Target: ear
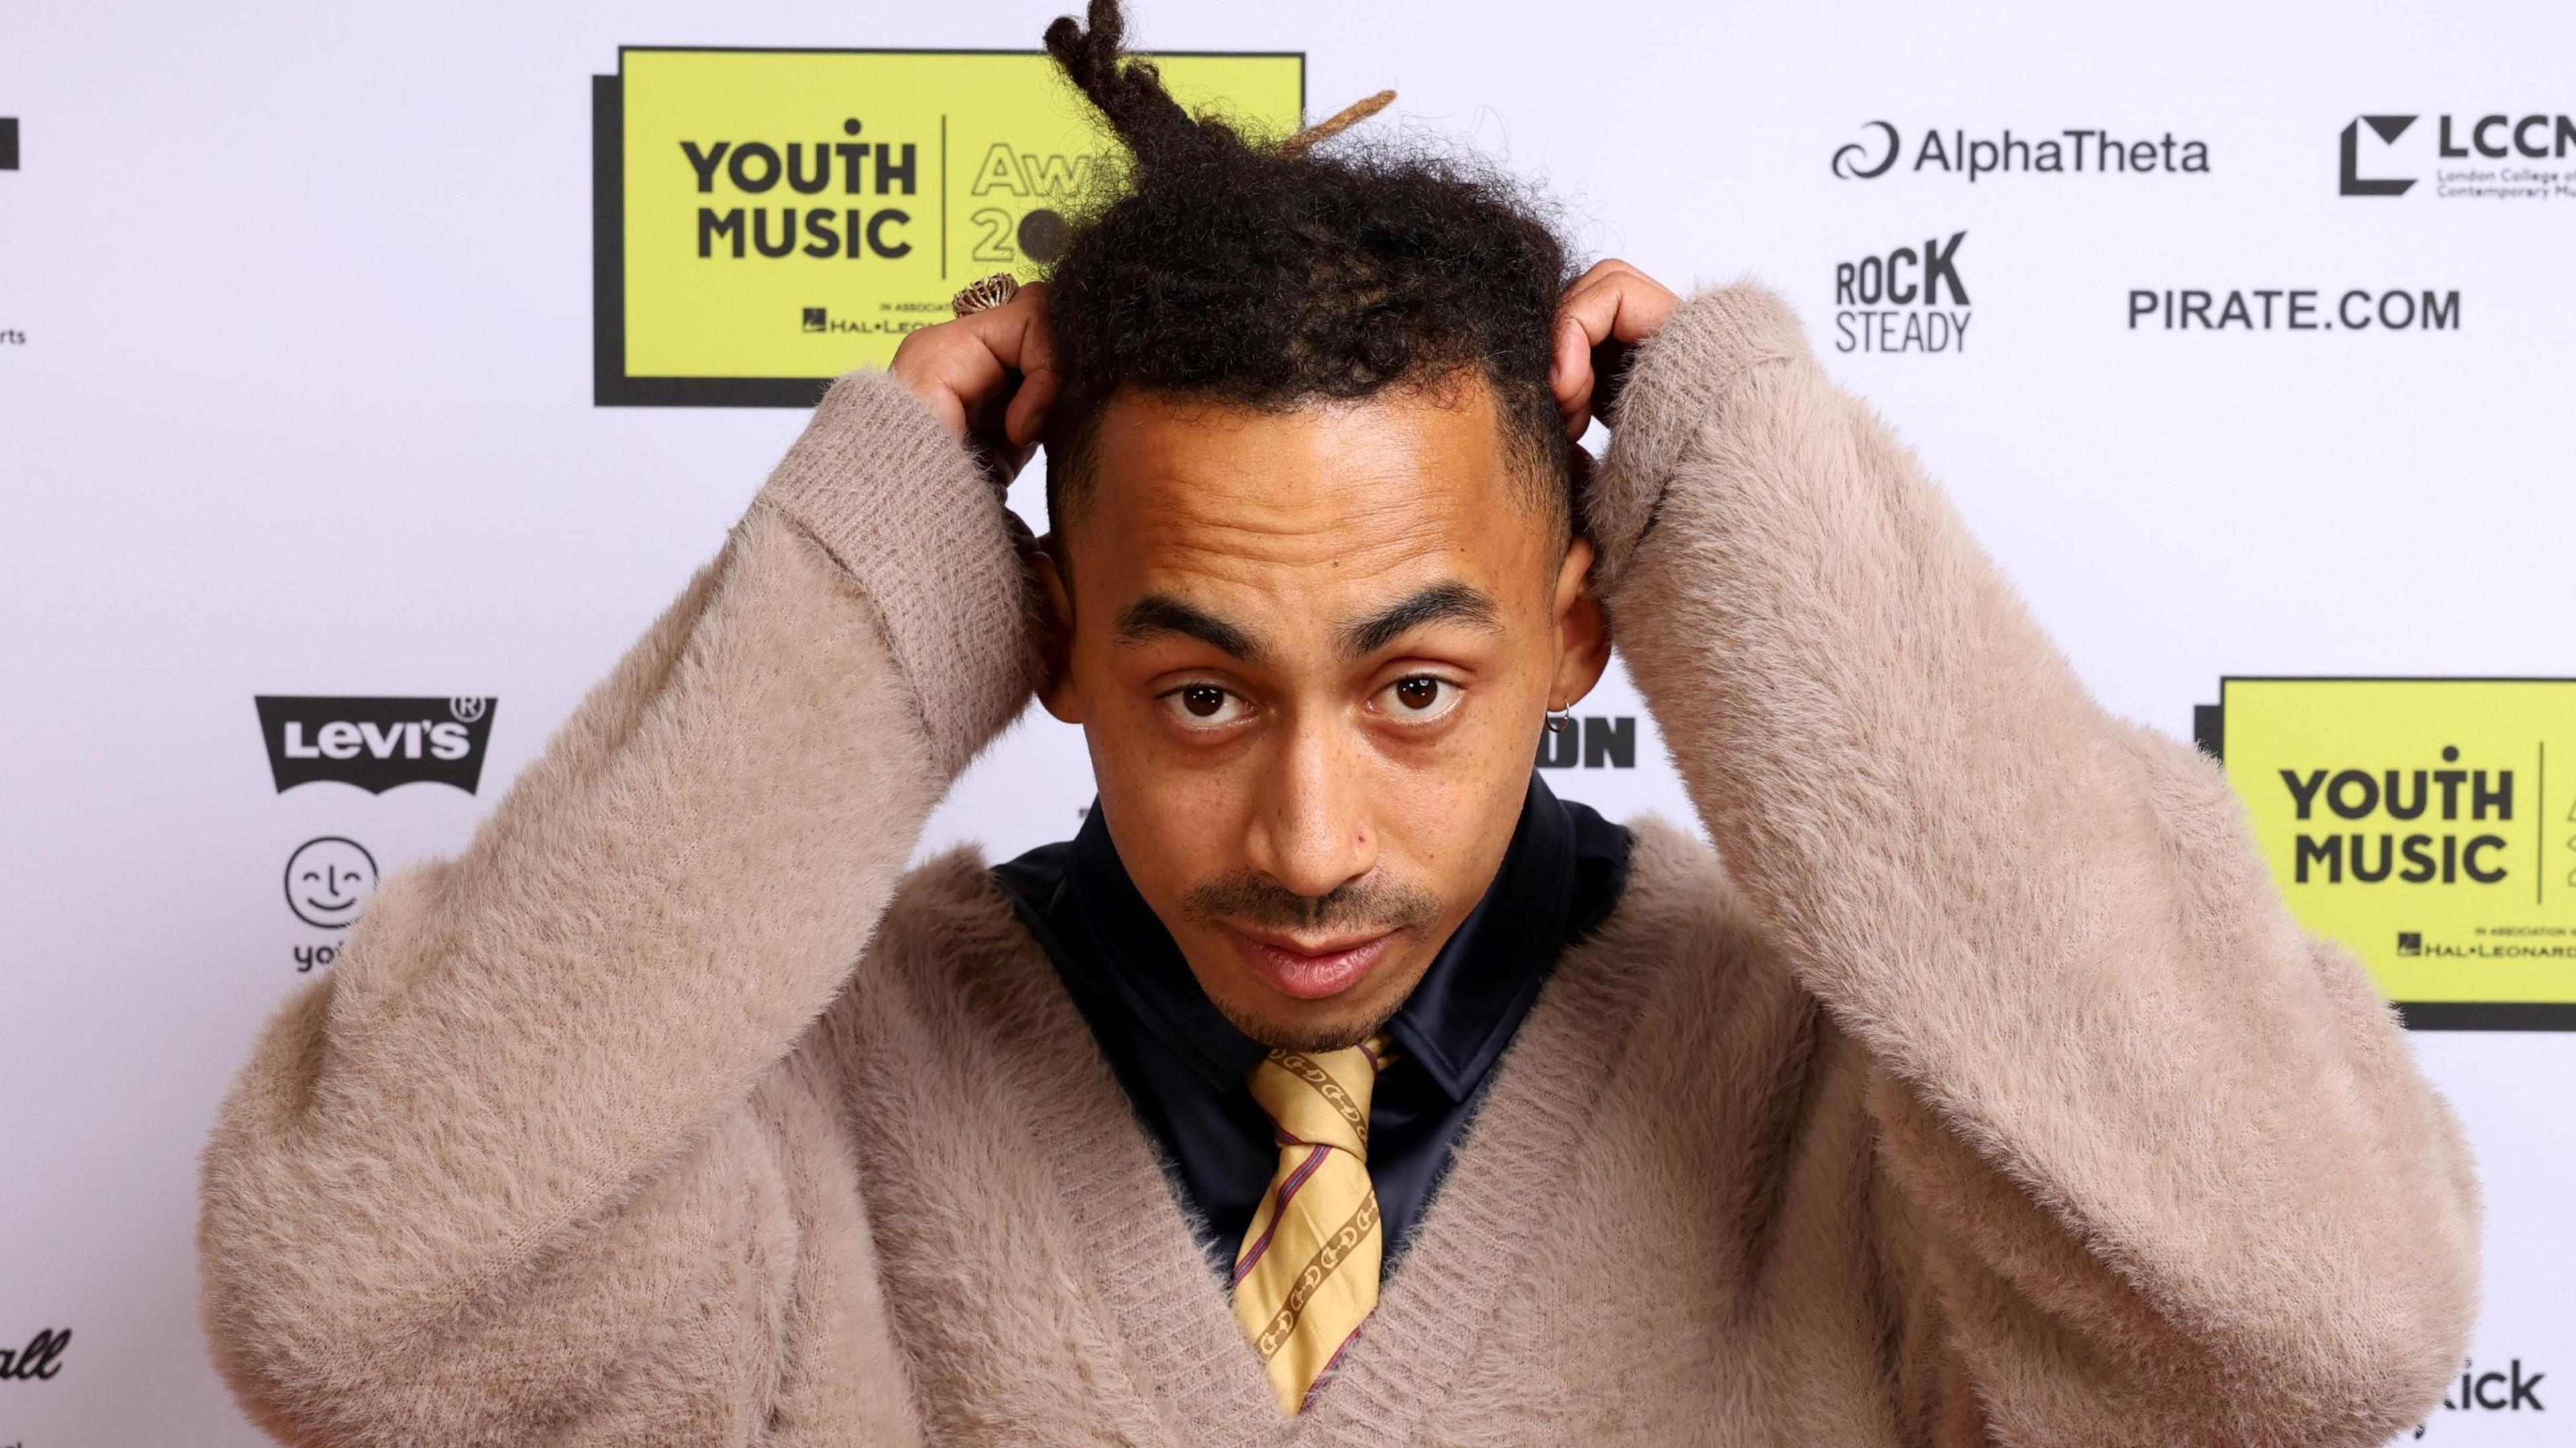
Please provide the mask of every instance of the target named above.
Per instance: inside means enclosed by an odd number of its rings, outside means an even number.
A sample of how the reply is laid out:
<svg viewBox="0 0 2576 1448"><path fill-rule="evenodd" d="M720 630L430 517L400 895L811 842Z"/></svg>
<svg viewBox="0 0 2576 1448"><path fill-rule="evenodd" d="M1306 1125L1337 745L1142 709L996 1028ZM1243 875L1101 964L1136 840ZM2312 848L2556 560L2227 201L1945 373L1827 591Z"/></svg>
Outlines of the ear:
<svg viewBox="0 0 2576 1448"><path fill-rule="evenodd" d="M1551 682L1550 704L1560 712L1587 695L1597 684L1607 665L1612 645L1608 620L1589 578L1596 551L1587 536L1575 536L1558 571L1553 602L1558 649L1556 673Z"/></svg>
<svg viewBox="0 0 2576 1448"><path fill-rule="evenodd" d="M1065 570L1060 566L1056 536L1050 531L1030 554L1030 563L1044 593L1047 606L1041 625L1040 649L1044 672L1036 692L1040 702L1059 721L1075 724L1083 722L1078 699L1072 685L1073 612Z"/></svg>

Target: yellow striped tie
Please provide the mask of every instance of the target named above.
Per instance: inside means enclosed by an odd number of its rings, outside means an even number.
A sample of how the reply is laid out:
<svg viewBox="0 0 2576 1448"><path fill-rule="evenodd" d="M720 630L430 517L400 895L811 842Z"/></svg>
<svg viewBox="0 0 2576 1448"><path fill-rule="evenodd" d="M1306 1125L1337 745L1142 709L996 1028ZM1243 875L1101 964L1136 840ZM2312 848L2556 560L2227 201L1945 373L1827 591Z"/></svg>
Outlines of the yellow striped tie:
<svg viewBox="0 0 2576 1448"><path fill-rule="evenodd" d="M1394 1059L1383 1032L1359 1046L1324 1052L1273 1051L1248 1074L1250 1091L1272 1120L1282 1157L1237 1255L1232 1292L1233 1312L1262 1359L1283 1412L1293 1417L1376 1306L1383 1253L1379 1211L1366 1166L1370 1103L1376 1074Z"/></svg>

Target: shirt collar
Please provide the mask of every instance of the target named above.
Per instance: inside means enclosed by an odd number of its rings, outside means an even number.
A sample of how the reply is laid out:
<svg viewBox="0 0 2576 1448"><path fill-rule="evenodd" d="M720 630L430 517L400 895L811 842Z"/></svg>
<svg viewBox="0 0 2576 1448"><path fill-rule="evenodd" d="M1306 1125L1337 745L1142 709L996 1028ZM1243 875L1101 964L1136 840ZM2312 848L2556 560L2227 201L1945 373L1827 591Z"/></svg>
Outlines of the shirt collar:
<svg viewBox="0 0 2576 1448"><path fill-rule="evenodd" d="M1565 942L1589 928L1614 904L1625 882L1629 835L1584 806L1560 801L1534 771L1511 843L1486 893L1441 949L1411 995L1387 1025L1389 1031L1452 1101L1465 1101L1505 1048ZM1096 800L1063 856L1063 883L1050 913L1067 922L1126 1011L1220 1091L1236 1086L1267 1049L1238 1030L1209 1000L1168 931L1127 876Z"/></svg>
<svg viewBox="0 0 2576 1448"><path fill-rule="evenodd" d="M1132 1018L1142 1023L1218 1090L1232 1089L1268 1050L1238 1030L1207 997L1166 927L1134 886L1116 852L1097 797L1066 851L1059 903L1095 967Z"/></svg>

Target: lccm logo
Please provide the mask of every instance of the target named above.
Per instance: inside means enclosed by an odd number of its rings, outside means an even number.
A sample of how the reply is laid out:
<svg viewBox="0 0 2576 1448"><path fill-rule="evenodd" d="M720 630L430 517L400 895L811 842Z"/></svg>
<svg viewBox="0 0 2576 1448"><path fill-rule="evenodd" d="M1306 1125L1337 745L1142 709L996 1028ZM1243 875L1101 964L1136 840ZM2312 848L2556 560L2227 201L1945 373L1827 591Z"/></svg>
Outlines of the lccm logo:
<svg viewBox="0 0 2576 1448"><path fill-rule="evenodd" d="M477 788L497 700L490 698L350 698L303 696L255 696L277 791L314 781L338 781L377 793L408 783L445 783L471 794Z"/></svg>

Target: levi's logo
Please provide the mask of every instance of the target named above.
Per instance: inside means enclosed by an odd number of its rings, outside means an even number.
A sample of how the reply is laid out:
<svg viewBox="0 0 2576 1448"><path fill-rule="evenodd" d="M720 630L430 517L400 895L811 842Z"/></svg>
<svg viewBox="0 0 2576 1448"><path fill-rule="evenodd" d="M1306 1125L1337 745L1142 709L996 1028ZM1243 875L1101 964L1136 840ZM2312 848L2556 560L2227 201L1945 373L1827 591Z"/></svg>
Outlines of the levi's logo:
<svg viewBox="0 0 2576 1448"><path fill-rule="evenodd" d="M416 698L351 698L304 696L255 696L276 789L281 792L312 781L337 781L377 793L408 783L445 783L470 794L478 787L496 700L488 697Z"/></svg>

